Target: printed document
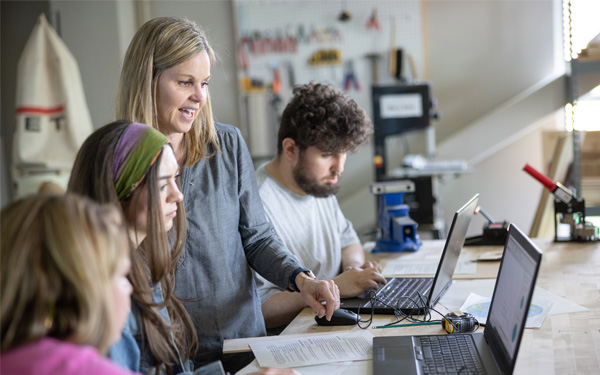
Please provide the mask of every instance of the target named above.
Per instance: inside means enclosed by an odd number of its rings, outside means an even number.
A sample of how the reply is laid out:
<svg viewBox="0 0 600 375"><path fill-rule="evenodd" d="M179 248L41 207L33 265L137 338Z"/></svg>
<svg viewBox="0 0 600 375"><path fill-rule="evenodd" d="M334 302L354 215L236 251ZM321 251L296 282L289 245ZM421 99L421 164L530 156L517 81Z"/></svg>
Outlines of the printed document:
<svg viewBox="0 0 600 375"><path fill-rule="evenodd" d="M304 336L300 338L293 338L285 339L283 335L281 340L258 341L250 345L260 367L287 368L345 361L356 361L372 359L372 352L373 334L368 331L348 331L324 335Z"/></svg>
<svg viewBox="0 0 600 375"><path fill-rule="evenodd" d="M545 318L549 313L554 303L553 300L546 298L534 296L530 305L525 326L525 328L540 328L542 325ZM481 325L486 323L491 301L491 299L474 293L470 293L467 299L460 308L460 311L467 312L473 315Z"/></svg>
<svg viewBox="0 0 600 375"><path fill-rule="evenodd" d="M439 264L439 260L433 261L419 260L415 261L397 260L388 261L382 272L382 274L386 276L405 275L434 275L436 272ZM476 273L477 267L476 263L471 261L464 261L460 260L457 264L455 271L456 274L472 274Z"/></svg>

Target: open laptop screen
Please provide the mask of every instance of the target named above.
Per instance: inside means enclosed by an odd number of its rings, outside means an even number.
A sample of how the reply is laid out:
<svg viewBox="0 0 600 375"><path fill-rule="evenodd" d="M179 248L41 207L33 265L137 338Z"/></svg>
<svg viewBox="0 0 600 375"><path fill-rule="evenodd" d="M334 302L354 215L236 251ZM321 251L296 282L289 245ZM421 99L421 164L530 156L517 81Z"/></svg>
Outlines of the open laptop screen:
<svg viewBox="0 0 600 375"><path fill-rule="evenodd" d="M485 336L494 335L493 339L487 340L499 366L511 372L514 367L534 288L540 261L541 254L535 246L515 225L510 225L509 232L502 261L498 275L485 330ZM518 294L518 298L514 294Z"/></svg>
<svg viewBox="0 0 600 375"><path fill-rule="evenodd" d="M479 194L475 194L472 198L459 209L454 215L442 255L442 259L439 263L435 278L433 284L433 289L430 294L430 299L427 304L431 307L434 307L444 291L450 286L456 265L458 261L461 250L464 244L469 225L473 216L478 202Z"/></svg>

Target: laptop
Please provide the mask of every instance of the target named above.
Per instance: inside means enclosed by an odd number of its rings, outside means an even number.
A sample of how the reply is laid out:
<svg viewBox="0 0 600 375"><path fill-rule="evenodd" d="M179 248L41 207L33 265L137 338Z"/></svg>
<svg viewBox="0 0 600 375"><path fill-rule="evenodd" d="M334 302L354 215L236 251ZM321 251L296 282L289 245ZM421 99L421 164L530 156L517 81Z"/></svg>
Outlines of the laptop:
<svg viewBox="0 0 600 375"><path fill-rule="evenodd" d="M468 374L512 374L513 372L542 256L538 248L512 223L508 231L508 235L493 294L485 329L483 333L459 333L440 335L375 337L373 343L373 375L397 374L400 368L404 374L416 374L443 373L441 364L431 362L437 358L451 366L449 372ZM450 364L452 360L463 361L459 363ZM439 340L452 342L439 343Z"/></svg>
<svg viewBox="0 0 600 375"><path fill-rule="evenodd" d="M466 237L468 227L474 214L480 194L476 194L455 213L450 228L439 264L434 278L412 277L402 277L388 278L387 283L376 292L375 298L371 298L372 292L368 291L357 297L341 299L340 308L362 313L371 311L373 302L375 314L393 314L398 310L405 314L423 314L425 309L433 308L451 284L456 265Z"/></svg>

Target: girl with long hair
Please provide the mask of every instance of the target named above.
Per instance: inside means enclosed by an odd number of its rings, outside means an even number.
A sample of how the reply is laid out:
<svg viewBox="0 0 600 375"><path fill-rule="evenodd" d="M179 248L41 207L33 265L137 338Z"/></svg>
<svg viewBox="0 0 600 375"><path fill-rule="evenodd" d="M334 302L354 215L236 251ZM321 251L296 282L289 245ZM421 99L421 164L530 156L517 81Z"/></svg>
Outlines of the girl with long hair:
<svg viewBox="0 0 600 375"><path fill-rule="evenodd" d="M124 228L122 214L113 206L102 206L88 199L71 194L63 195L42 194L31 196L9 204L1 212L1 325L0 374L71 375L87 374L92 375L126 375L132 373L119 367L104 357L110 345L118 341L129 312L132 288L127 278L130 263L127 233Z"/></svg>
<svg viewBox="0 0 600 375"><path fill-rule="evenodd" d="M110 357L116 362L132 370L144 373L151 371L170 374L193 370L193 365L189 359L196 349L197 337L189 316L179 300L174 295L174 273L178 259L183 250L186 226L181 192L178 184L179 167L167 137L146 125L123 120L103 126L88 137L79 150L71 174L68 191L85 195L101 203L112 203L122 208L129 234L131 251L131 271L129 278L133 287L132 311L123 332L123 338L110 349Z"/></svg>

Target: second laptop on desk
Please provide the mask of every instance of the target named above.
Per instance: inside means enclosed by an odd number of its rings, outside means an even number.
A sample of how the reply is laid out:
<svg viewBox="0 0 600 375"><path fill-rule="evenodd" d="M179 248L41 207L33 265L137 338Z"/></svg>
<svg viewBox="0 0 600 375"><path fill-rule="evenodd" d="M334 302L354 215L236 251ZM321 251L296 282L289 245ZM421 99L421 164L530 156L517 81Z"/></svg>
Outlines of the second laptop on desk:
<svg viewBox="0 0 600 375"><path fill-rule="evenodd" d="M377 314L394 314L395 310L400 310L405 314L417 314L425 308L432 307L436 304L450 286L456 265L467 234L468 227L474 214L477 205L479 194L476 194L454 214L453 220L445 243L443 252L434 278L402 277L390 278L385 286L377 291L373 310ZM367 292L365 295L354 298L341 299L340 308L358 312L359 308L364 312L368 312L372 309L371 299Z"/></svg>
<svg viewBox="0 0 600 375"><path fill-rule="evenodd" d="M456 333L449 335L399 336L375 337L373 343L373 375L397 374L400 368L403 374L439 374L443 373L464 374L512 374L514 369L542 257L541 253L528 237L512 223L508 231L508 235L489 310L485 329L483 333Z"/></svg>

